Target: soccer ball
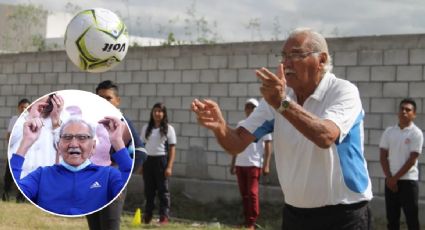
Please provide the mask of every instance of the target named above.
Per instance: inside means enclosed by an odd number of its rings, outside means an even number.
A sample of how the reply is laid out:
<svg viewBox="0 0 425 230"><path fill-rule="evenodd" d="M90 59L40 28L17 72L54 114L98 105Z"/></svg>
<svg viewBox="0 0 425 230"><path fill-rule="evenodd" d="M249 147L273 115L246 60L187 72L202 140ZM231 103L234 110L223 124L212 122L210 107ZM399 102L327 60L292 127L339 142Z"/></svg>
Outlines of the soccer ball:
<svg viewBox="0 0 425 230"><path fill-rule="evenodd" d="M75 16L70 22L67 27L65 35L65 47L67 55L71 60L79 69L90 72L104 72L111 69L124 59L128 49L129 42L127 29L125 25L116 14L106 9L99 8L95 8L82 11Z"/></svg>

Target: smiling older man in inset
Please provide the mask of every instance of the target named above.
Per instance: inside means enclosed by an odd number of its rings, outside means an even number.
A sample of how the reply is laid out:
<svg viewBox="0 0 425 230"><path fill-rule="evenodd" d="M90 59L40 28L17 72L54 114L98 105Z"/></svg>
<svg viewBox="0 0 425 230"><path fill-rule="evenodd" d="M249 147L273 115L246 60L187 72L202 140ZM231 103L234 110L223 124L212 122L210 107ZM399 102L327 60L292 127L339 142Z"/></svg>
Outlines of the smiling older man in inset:
<svg viewBox="0 0 425 230"><path fill-rule="evenodd" d="M112 158L119 164L119 170L109 166L100 166L92 164L89 159L93 153L97 142L94 140L95 130L90 124L80 119L73 119L68 121L61 127L58 148L59 153L62 157L61 162L57 165L41 167L31 173L22 179L19 179L26 152L39 137L41 128L43 125L42 120L37 118L29 120L24 124L24 137L17 151L12 157L10 161L14 177L19 187L27 198L42 208L55 214L68 215L83 215L98 210L115 198L120 192L124 186L131 172L132 162L122 139L122 135L125 125L120 119L112 117L106 117L98 123L103 124L108 131L111 144L118 151L112 154Z"/></svg>

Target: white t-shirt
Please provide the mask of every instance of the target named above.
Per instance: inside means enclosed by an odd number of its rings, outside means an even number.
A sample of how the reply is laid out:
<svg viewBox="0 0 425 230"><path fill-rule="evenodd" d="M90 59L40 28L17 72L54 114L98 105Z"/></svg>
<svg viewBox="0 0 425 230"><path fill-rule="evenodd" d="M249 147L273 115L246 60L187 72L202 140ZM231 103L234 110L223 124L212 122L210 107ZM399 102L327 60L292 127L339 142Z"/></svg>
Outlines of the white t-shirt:
<svg viewBox="0 0 425 230"><path fill-rule="evenodd" d="M267 141L271 141L272 139L272 135L270 134L266 134L266 135L256 142L254 142L248 145L244 151L237 155L235 163L235 166L245 166L243 167L253 166L261 168L263 163L264 146L265 146L264 142Z"/></svg>
<svg viewBox="0 0 425 230"><path fill-rule="evenodd" d="M169 146L170 145L175 145L177 142L177 140L174 128L169 123L168 126L168 130L166 138L165 136L161 137L159 128L153 128L151 134L147 140L145 137L145 135L148 124L144 125L141 131L141 137L140 135L141 140L145 143L145 147L148 156L162 156L167 155L166 144L167 141Z"/></svg>
<svg viewBox="0 0 425 230"><path fill-rule="evenodd" d="M371 183L367 169L367 164L363 152L363 119L364 115L358 90L355 86L348 81L336 78L332 73L326 73L313 94L305 101L303 108L321 118L333 121L340 128L340 136L330 148L324 149L319 147L305 137L288 121L263 99L254 111L241 125L259 139L267 133L273 132L273 139L276 164L279 181L287 204L301 208L312 208L338 204L349 204L372 199ZM293 101L297 101L294 92L288 87L288 95Z"/></svg>
<svg viewBox="0 0 425 230"><path fill-rule="evenodd" d="M10 133L11 133L14 125L19 117L18 115L14 115L9 121L9 123L7 131Z"/></svg>
<svg viewBox="0 0 425 230"><path fill-rule="evenodd" d="M25 177L25 176L36 169L41 166L50 166L56 163L56 159L57 151L55 145L59 140L59 135L60 127L53 129L52 124L51 117L46 117L48 118L43 118L43 122L44 126L42 127L41 132L38 138L26 153L24 162L22 168L21 178ZM23 126L28 116L28 112L24 112L24 114L18 118L11 134L9 149L8 154L9 160L12 156L12 154L16 152L23 137ZM63 124L69 119L69 115L66 111L62 111L60 118Z"/></svg>
<svg viewBox="0 0 425 230"><path fill-rule="evenodd" d="M417 152L420 154L422 153L423 139L423 134L421 130L413 123L408 127L402 129L397 125L389 127L385 130L381 138L379 146L381 148L388 150L389 154L388 155L389 164L392 175L396 174L405 163L410 156L411 152ZM411 167L407 173L400 178L402 180L418 180L418 170L417 166L418 162L416 161L415 165Z"/></svg>

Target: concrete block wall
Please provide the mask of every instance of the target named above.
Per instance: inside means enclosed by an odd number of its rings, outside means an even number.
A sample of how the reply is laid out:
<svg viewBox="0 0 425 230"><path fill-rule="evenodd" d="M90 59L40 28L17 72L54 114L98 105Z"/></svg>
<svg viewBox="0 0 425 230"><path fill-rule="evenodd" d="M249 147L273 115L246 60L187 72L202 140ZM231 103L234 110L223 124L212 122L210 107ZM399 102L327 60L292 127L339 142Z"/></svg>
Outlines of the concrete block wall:
<svg viewBox="0 0 425 230"><path fill-rule="evenodd" d="M65 53L61 51L33 53L9 54L0 55L0 127L2 134L6 132L8 120L15 112L15 105L20 98L27 97L33 100L49 92L64 89L79 89L93 92L98 82L109 79L114 81L120 86L122 102L121 109L127 116L131 118L139 129L148 121L150 109L158 100L164 102L168 108L170 122L175 128L178 136L177 153L174 174L176 178L196 181L220 183L235 183L235 177L229 173L230 156L223 151L211 133L197 124L194 116L190 111L190 103L195 98L211 98L221 105L225 118L233 127L244 117L243 108L245 100L250 97L260 97L259 84L254 72L258 68L264 66L274 70L278 64L282 41L268 42L238 43L209 45L131 48L123 62L113 70L105 73L96 74L81 72L69 61ZM383 195L384 180L379 161L378 143L383 130L397 121L396 114L399 101L405 97L413 97L418 103L418 114L416 123L420 128L425 129L425 35L398 35L394 36L380 36L341 38L329 38L328 42L334 65L334 72L339 77L349 80L358 86L366 114L365 123L365 152L375 195ZM420 198L425 201L425 158L422 154L419 161L420 175ZM273 173L267 181L268 186L279 186L273 166ZM2 151L1 158L5 159L6 146L4 136L1 134L0 149Z"/></svg>

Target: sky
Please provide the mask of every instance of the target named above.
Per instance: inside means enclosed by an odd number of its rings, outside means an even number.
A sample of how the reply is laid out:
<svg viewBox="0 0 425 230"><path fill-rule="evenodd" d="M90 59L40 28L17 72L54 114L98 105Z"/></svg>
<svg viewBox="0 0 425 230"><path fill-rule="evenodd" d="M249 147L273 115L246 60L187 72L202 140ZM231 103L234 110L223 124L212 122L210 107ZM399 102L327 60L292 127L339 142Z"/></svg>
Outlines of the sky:
<svg viewBox="0 0 425 230"><path fill-rule="evenodd" d="M425 0L354 0L350 1L336 0L211 0L79 0L0 0L0 3L15 4L32 4L39 5L51 12L67 11L75 14L79 10L97 7L109 9L115 12L122 18L129 29L130 34L139 36L165 38L172 32L176 39L193 41L204 39L220 42L236 42L266 40L283 40L291 30L298 27L310 27L322 33L327 37L339 37L373 35L402 34L420 34L425 33ZM202 33L202 29L207 32Z"/></svg>

